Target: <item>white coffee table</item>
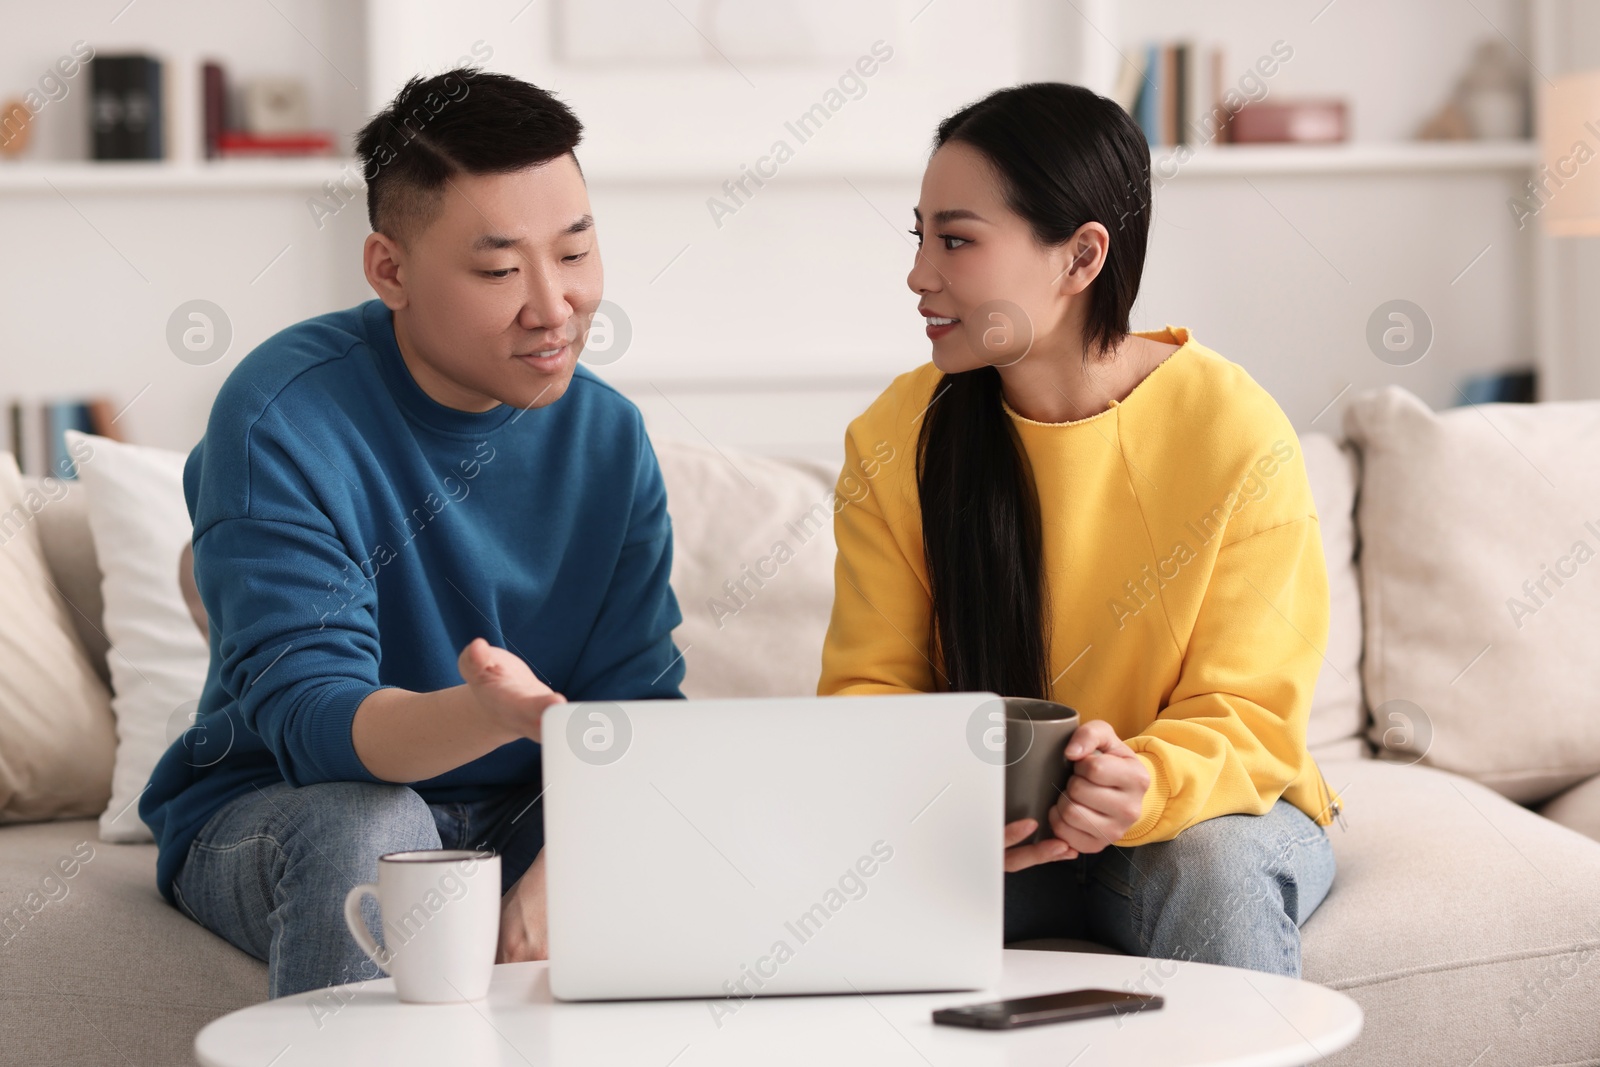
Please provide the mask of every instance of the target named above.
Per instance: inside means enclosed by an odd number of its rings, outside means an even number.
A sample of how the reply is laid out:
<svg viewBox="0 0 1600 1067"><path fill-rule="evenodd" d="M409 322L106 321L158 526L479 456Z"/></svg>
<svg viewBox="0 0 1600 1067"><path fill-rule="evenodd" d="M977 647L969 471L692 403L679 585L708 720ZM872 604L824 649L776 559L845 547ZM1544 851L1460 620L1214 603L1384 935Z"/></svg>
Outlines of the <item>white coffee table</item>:
<svg viewBox="0 0 1600 1067"><path fill-rule="evenodd" d="M208 1067L305 1067L309 1065L523 1065L614 1064L630 1067L707 1067L711 1065L963 1065L1047 1065L1058 1067L1193 1064L1273 1067L1311 1063L1352 1043L1362 1030L1362 1010L1348 996L1311 983L1240 969L1095 953L1007 950L1001 986L979 993L845 995L751 999L718 1023L707 1000L565 1003L552 1000L545 962L497 965L489 997L466 1005L402 1005L387 978L284 997L236 1011L207 1025L196 1038L196 1055ZM1165 1007L1151 1012L1000 1032L932 1025L933 1008L1081 987L1125 988L1164 995Z"/></svg>

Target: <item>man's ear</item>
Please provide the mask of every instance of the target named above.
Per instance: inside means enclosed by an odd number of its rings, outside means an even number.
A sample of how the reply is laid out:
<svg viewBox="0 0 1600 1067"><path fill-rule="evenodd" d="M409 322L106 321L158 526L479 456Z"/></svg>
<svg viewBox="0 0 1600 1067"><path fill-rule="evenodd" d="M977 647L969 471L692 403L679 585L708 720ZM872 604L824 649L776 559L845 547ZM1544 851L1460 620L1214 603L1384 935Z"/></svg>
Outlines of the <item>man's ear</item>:
<svg viewBox="0 0 1600 1067"><path fill-rule="evenodd" d="M1087 289L1104 267L1109 250L1109 232L1100 222L1089 222L1084 224L1061 246L1058 255L1060 266L1059 284L1066 295L1075 295Z"/></svg>
<svg viewBox="0 0 1600 1067"><path fill-rule="evenodd" d="M367 237L363 250L363 264L366 278L376 294L392 312L405 307L407 303L404 276L405 250L401 244L385 234L374 232Z"/></svg>

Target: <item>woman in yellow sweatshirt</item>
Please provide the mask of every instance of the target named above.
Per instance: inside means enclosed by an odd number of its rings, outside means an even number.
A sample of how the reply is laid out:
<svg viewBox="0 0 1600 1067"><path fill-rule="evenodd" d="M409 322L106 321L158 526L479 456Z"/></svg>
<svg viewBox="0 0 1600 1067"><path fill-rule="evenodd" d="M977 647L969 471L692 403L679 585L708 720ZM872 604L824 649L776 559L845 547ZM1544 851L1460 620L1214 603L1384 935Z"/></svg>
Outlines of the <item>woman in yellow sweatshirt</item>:
<svg viewBox="0 0 1600 1067"><path fill-rule="evenodd" d="M1082 723L1066 750L1075 771L1037 843L1033 819L1005 827L1006 940L1081 936L1142 956L1212 962L1299 976L1299 928L1330 890L1336 864L1325 828L1343 806L1305 750L1308 712L1329 629L1328 585L1316 512L1296 434L1278 405L1241 367L1203 346L1183 327L1130 333L1128 318L1140 284L1150 219L1150 151L1138 126L1115 104L1083 88L1046 82L1000 90L942 122L914 211L919 248L908 281L932 344L932 362L902 375L848 428L841 484L853 501L836 512L836 597L823 653L820 694L975 691L1050 698L1078 709Z"/></svg>

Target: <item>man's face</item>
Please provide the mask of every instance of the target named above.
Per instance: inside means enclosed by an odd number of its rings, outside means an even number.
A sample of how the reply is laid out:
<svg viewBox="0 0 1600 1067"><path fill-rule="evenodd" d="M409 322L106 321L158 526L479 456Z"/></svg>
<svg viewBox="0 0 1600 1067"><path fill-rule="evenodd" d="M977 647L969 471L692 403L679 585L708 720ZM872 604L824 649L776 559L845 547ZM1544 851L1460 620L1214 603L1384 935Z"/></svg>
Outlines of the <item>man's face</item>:
<svg viewBox="0 0 1600 1067"><path fill-rule="evenodd" d="M395 313L396 338L414 379L433 399L458 410L487 411L501 402L523 408L546 406L563 396L603 292L603 272L586 186L571 154L565 154L546 163L505 174L454 176L443 190L439 214L403 246L392 244L394 284L378 290ZM369 248L369 278L374 259ZM388 240L376 234L368 242Z"/></svg>

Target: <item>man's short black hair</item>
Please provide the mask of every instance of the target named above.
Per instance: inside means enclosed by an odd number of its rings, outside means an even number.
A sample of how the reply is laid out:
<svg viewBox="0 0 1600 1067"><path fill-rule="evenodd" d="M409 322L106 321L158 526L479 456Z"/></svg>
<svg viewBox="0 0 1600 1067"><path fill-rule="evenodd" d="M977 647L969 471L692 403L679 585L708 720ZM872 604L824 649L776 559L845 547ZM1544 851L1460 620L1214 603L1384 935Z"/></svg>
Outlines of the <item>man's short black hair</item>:
<svg viewBox="0 0 1600 1067"><path fill-rule="evenodd" d="M403 244L437 218L447 179L462 173L481 174L506 173L543 163L572 152L581 139L582 126L573 111L547 91L516 78L471 67L459 67L428 78L413 77L400 90L388 107L369 121L356 136L355 152L362 162L367 189L367 209L371 228Z"/></svg>

